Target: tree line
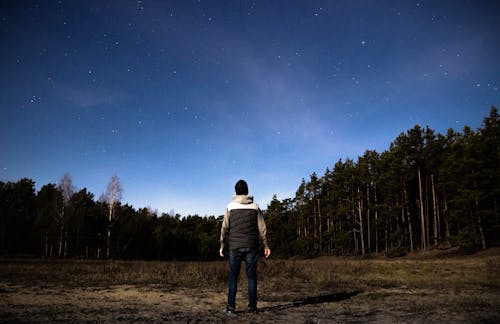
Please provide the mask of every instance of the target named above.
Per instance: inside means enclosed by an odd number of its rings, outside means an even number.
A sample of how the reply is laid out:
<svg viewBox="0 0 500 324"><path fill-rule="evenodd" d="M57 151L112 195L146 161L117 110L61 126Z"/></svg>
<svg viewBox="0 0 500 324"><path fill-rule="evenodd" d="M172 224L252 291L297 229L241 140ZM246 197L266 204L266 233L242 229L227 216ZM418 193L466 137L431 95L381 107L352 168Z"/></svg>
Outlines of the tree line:
<svg viewBox="0 0 500 324"><path fill-rule="evenodd" d="M320 177L314 172L307 181L303 179L294 197L280 201L274 197L266 212L275 252L282 255L363 255L382 252L395 256L418 250L459 246L467 250L483 249L500 242L499 200L500 194L500 122L497 109L492 106L489 116L484 119L482 125L476 132L466 125L461 133L450 128L445 135L437 133L428 127L422 128L418 125L397 137L383 153L368 150L356 160L350 159L340 160Z"/></svg>
<svg viewBox="0 0 500 324"><path fill-rule="evenodd" d="M211 260L217 257L220 221L213 216L209 217L192 216L182 217L178 214L174 215L162 214L159 218L157 212L147 208L135 209L131 206L120 202L122 190L118 176L112 176L105 193L98 200L85 188L75 192L70 174L65 174L58 184L46 184L36 193L34 180L25 178L15 182L0 182L0 222L1 227L0 250L2 255L24 255L50 257L77 257L102 259L109 258L134 259L189 260Z"/></svg>
<svg viewBox="0 0 500 324"><path fill-rule="evenodd" d="M307 181L303 179L294 197L278 200L275 195L264 212L273 253L281 257L331 255L366 255L383 252L390 256L396 256L419 250L460 246L467 250L485 249L500 242L499 196L500 170L500 121L497 108L492 107L489 116L484 119L481 127L475 131L466 125L461 133L450 128L444 135L418 125L397 137L386 150L380 153L370 149L355 160L348 158L339 160L320 177L314 172ZM65 174L58 184L46 184L36 193L34 181L27 178L14 182L0 182L0 252L4 255L28 254L49 257L70 257L181 260L211 260L217 258L219 234L222 216L210 217L172 215L164 213L160 215L148 208L136 209L120 202L122 190L118 177L111 177L106 193L97 199L85 188L75 192L70 174Z"/></svg>

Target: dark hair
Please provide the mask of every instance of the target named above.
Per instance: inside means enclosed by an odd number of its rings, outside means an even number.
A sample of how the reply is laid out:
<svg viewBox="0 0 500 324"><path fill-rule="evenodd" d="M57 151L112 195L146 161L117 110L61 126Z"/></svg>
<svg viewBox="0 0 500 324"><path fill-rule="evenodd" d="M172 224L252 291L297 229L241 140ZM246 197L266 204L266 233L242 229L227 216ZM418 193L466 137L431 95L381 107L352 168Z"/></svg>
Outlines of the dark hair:
<svg viewBox="0 0 500 324"><path fill-rule="evenodd" d="M236 183L235 187L235 191L237 195L248 195L248 188L247 184L244 180L240 180Z"/></svg>

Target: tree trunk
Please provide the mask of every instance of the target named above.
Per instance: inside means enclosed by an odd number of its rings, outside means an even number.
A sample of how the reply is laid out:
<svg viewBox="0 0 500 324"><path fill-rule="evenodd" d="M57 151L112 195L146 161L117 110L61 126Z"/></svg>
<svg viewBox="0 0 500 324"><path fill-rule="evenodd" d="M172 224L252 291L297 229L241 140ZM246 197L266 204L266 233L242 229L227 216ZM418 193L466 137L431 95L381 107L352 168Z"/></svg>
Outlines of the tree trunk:
<svg viewBox="0 0 500 324"><path fill-rule="evenodd" d="M107 231L107 243L106 252L106 256L109 260L110 254L110 242L112 219L113 209L113 205L110 205L109 208L108 228Z"/></svg>
<svg viewBox="0 0 500 324"><path fill-rule="evenodd" d="M60 214L60 228L59 239L59 243L58 256L61 257L63 250L63 241L64 223L64 207L63 207Z"/></svg>
<svg viewBox="0 0 500 324"><path fill-rule="evenodd" d="M378 203L377 196L376 183L374 186L374 190L375 208L375 216L374 214L375 220L375 253L378 254L378 247L379 243L378 236Z"/></svg>
<svg viewBox="0 0 500 324"><path fill-rule="evenodd" d="M401 237L400 242L401 240L400 245L407 247L407 241L408 243L407 236L406 217L405 210L404 197L402 197L401 206L401 218L403 229L402 234L399 236Z"/></svg>
<svg viewBox="0 0 500 324"><path fill-rule="evenodd" d="M433 210L434 222L433 227L434 241L434 246L437 246L438 242L438 204L436 194L434 178L434 174L431 174L431 186L433 202Z"/></svg>
<svg viewBox="0 0 500 324"><path fill-rule="evenodd" d="M385 238L384 242L385 240L385 252L388 252L388 217L386 217L385 222L385 229L384 234Z"/></svg>
<svg viewBox="0 0 500 324"><path fill-rule="evenodd" d="M419 196L420 213L421 225L421 247L424 251L426 248L426 243L425 245L426 240L425 229L425 222L424 207L423 203L422 182L420 169L420 166L418 166L417 169L418 176Z"/></svg>
<svg viewBox="0 0 500 324"><path fill-rule="evenodd" d="M429 201L428 199L424 199L425 208L424 212L425 216L426 239L426 246L428 250L430 247L430 221L429 216L430 218L429 207ZM429 191L428 184L429 182L426 178L425 186L424 197L428 197L428 193Z"/></svg>
<svg viewBox="0 0 500 324"><path fill-rule="evenodd" d="M66 257L67 257L68 251L68 235L66 230L65 234L64 243L64 251L63 256Z"/></svg>
<svg viewBox="0 0 500 324"><path fill-rule="evenodd" d="M48 233L46 230L45 235L45 257L48 257Z"/></svg>
<svg viewBox="0 0 500 324"><path fill-rule="evenodd" d="M303 237L306 239L310 238L309 237L309 231L308 233L309 225L309 217L306 218L303 213L302 215Z"/></svg>
<svg viewBox="0 0 500 324"><path fill-rule="evenodd" d="M358 231L354 228L353 227L353 229L352 233L353 231L354 247L355 250L354 253L356 256L358 253L358 241L356 233Z"/></svg>
<svg viewBox="0 0 500 324"><path fill-rule="evenodd" d="M370 256L371 252L371 237L370 218L370 198L369 200L370 194L369 187L367 184L367 208L366 206L367 212L367 247L368 253Z"/></svg>
<svg viewBox="0 0 500 324"><path fill-rule="evenodd" d="M406 213L408 226L408 232L410 244L410 251L412 252L414 251L413 236L412 230L411 215L410 211L409 206L406 188L404 181L403 182L403 188L404 200L404 204L406 209Z"/></svg>
<svg viewBox="0 0 500 324"><path fill-rule="evenodd" d="M391 222L393 221L389 222L389 233L393 234L393 222ZM395 247L393 245L393 241L391 238L389 241L389 247L391 250ZM390 204L389 207L389 215L392 215L392 208Z"/></svg>
<svg viewBox="0 0 500 324"><path fill-rule="evenodd" d="M320 204L320 199L317 199L318 211L318 218L319 224L318 228L319 232L319 247L320 255L322 252L322 220Z"/></svg>
<svg viewBox="0 0 500 324"><path fill-rule="evenodd" d="M111 230L111 226L108 226L107 239L106 255L106 259L107 257L109 260L110 254L110 242Z"/></svg>
<svg viewBox="0 0 500 324"><path fill-rule="evenodd" d="M101 237L101 233L98 233L97 238L97 259L100 259L100 251Z"/></svg>
<svg viewBox="0 0 500 324"><path fill-rule="evenodd" d="M297 236L298 238L302 238L302 224L304 221L302 219L302 214L299 209L298 215L297 228Z"/></svg>
<svg viewBox="0 0 500 324"><path fill-rule="evenodd" d="M474 172L472 172L472 173L474 188L475 209L475 210L474 214L477 215L478 226L479 228L480 236L482 247L482 249L486 249L486 245L484 233L483 228L481 222L481 218L479 212L479 199L477 189L477 184L475 178Z"/></svg>
<svg viewBox="0 0 500 324"><path fill-rule="evenodd" d="M358 188L358 209L359 225L360 231L359 229L360 235L361 249L361 253L364 257L365 253L364 235L363 224L363 220L362 213L363 209L361 197L359 194L360 194L359 186Z"/></svg>
<svg viewBox="0 0 500 324"><path fill-rule="evenodd" d="M477 216L478 222L478 223L480 234L481 241L482 245L482 249L486 249L487 248L486 244L485 239L483 228L481 223L481 219L480 215Z"/></svg>
<svg viewBox="0 0 500 324"><path fill-rule="evenodd" d="M327 235L328 239L327 240L326 252L329 256L331 253L331 233L330 228L331 230L330 223L330 212L328 208L326 216L327 217L326 221L327 229Z"/></svg>
<svg viewBox="0 0 500 324"><path fill-rule="evenodd" d="M446 195L446 191L444 188L443 193L443 221L445 225L445 237L447 242L449 242L450 234L450 232L448 220L448 208Z"/></svg>
<svg viewBox="0 0 500 324"><path fill-rule="evenodd" d="M5 217L6 217L4 213L2 211L1 216L1 222L2 220L1 227L1 245L0 252L5 254L6 246L5 240L6 242L5 235Z"/></svg>
<svg viewBox="0 0 500 324"><path fill-rule="evenodd" d="M319 249L318 246L318 226L317 221L318 217L317 215L316 206L313 199L311 202L313 206L313 247L316 253Z"/></svg>

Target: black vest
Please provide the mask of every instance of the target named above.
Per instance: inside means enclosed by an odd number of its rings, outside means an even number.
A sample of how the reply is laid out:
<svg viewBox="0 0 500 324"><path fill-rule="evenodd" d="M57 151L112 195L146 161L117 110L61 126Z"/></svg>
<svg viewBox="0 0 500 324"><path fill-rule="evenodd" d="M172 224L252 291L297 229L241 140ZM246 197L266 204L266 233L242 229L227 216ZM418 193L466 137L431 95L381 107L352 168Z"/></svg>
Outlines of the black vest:
<svg viewBox="0 0 500 324"><path fill-rule="evenodd" d="M229 223L229 243L230 249L243 248L258 248L259 239L257 218L258 214L257 210L253 209L234 209L230 210Z"/></svg>

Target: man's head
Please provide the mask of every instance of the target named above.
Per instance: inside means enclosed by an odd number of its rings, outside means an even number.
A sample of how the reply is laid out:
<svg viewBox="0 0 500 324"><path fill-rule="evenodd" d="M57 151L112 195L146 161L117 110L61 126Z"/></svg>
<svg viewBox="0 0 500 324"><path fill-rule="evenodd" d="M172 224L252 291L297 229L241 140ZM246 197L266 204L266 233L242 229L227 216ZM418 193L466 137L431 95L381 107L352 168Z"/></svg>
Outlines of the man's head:
<svg viewBox="0 0 500 324"><path fill-rule="evenodd" d="M236 183L235 188L236 195L248 195L248 188L247 184L244 180L240 180Z"/></svg>

